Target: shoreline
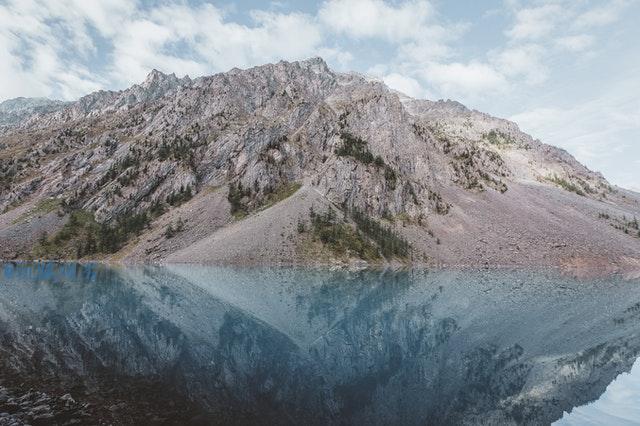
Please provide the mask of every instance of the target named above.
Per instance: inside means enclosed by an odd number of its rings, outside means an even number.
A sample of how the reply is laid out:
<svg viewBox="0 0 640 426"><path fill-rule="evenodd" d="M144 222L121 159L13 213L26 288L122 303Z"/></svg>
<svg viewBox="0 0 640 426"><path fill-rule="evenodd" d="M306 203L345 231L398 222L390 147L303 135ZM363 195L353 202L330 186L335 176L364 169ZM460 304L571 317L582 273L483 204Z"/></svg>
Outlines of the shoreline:
<svg viewBox="0 0 640 426"><path fill-rule="evenodd" d="M181 266L208 267L217 267L238 269L243 268L255 269L266 268L297 268L301 269L343 271L350 272L371 271L385 272L389 271L396 272L412 270L432 271L453 270L487 270L529 270L554 271L562 275L577 278L602 278L612 276L620 276L627 280L633 280L640 279L640 263L635 264L620 258L618 261L610 260L607 268L596 262L587 265L580 261L573 264L535 263L492 264L454 263L396 262L370 263L365 261L339 262L251 262L244 261L234 262L175 262L141 261L102 259L0 259L0 264L24 264L35 263L78 264L83 265L96 264L111 267L130 267L153 266L158 267Z"/></svg>

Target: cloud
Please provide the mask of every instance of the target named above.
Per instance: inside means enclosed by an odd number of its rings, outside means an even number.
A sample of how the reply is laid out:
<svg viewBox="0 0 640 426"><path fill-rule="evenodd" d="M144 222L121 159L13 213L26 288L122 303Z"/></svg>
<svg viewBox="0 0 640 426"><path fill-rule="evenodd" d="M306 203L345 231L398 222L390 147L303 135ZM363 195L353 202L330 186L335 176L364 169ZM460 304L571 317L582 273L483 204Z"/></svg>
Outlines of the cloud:
<svg viewBox="0 0 640 426"><path fill-rule="evenodd" d="M99 88L123 87L142 80L152 68L179 74L199 75L227 70L233 67L245 67L285 59L294 60L324 53L343 64L349 63L350 55L323 45L323 34L315 17L301 13L279 13L255 10L250 12L251 23L244 25L227 20L224 11L210 4L192 5L184 3L167 3L148 9L135 1L117 0L102 2L79 0L11 0L5 4L0 4L0 53L2 76L9 83L0 88L0 98L27 95L53 96L73 99Z"/></svg>
<svg viewBox="0 0 640 426"><path fill-rule="evenodd" d="M426 91L416 79L396 73L391 73L383 77L384 83L391 88L414 98L427 98Z"/></svg>
<svg viewBox="0 0 640 426"><path fill-rule="evenodd" d="M426 79L434 85L439 88L440 91L466 97L471 94L483 92L498 92L505 89L507 82L503 76L488 64L477 62L461 63L455 62L453 63L434 63L429 66L424 74Z"/></svg>
<svg viewBox="0 0 640 426"><path fill-rule="evenodd" d="M92 28L102 28L107 31L107 22L100 17L109 16L117 21L117 12L124 5L119 1L114 1L108 6L96 4L91 8L86 7L87 2L54 0L50 1L25 0L21 1L13 0L0 5L0 55L3 84L0 88L0 98L35 95L46 96L62 96L66 98L74 98L103 86L105 81L91 73L81 61L96 51L96 47L90 33ZM93 10L92 14L86 14L87 10Z"/></svg>
<svg viewBox="0 0 640 426"><path fill-rule="evenodd" d="M584 34L580 34L578 35L573 35L569 36L561 37L556 41L557 46L563 49L575 52L583 51L587 49L593 45L594 41L594 37L590 35Z"/></svg>
<svg viewBox="0 0 640 426"><path fill-rule="evenodd" d="M319 18L326 26L336 32L357 38L376 37L397 43L403 41L421 39L424 35L425 27L434 15L434 9L428 1L411 1L399 4L395 7L381 0L329 0L323 4L319 11Z"/></svg>
<svg viewBox="0 0 640 426"><path fill-rule="evenodd" d="M640 184L637 175L637 166L630 162L619 161L623 158L640 158L640 144L634 143L640 133L640 101L636 95L637 82L634 73L621 79L602 93L594 93L591 98L568 107L552 106L540 107L511 116L510 119L516 122L525 131L547 143L565 148L576 156L578 160L591 167L602 172L615 183L627 187Z"/></svg>
<svg viewBox="0 0 640 426"><path fill-rule="evenodd" d="M580 29L603 26L611 24L618 20L623 10L630 2L627 1L614 0L609 2L605 5L595 7L584 12L577 16L573 25L576 28Z"/></svg>
<svg viewBox="0 0 640 426"><path fill-rule="evenodd" d="M524 44L506 48L503 50L491 53L492 62L498 71L506 77L512 78L519 77L523 77L526 83L532 85L542 84L548 77L548 70L544 63L545 49L541 46L537 44Z"/></svg>
<svg viewBox="0 0 640 426"><path fill-rule="evenodd" d="M522 9L516 12L516 21L512 28L505 33L513 39L517 40L528 39L539 39L549 35L556 25L564 16L563 9L560 5L554 4L547 4L539 7Z"/></svg>
<svg viewBox="0 0 640 426"><path fill-rule="evenodd" d="M149 16L128 22L123 35L114 39L114 78L127 75L128 83L140 81L151 67L183 74L198 75L227 70L234 67L247 67L283 59L290 60L310 57L319 51L322 41L322 35L318 26L309 15L298 13L285 14L262 11L251 11L252 26L226 21L223 11L209 4L193 8L185 5L165 6L154 10ZM348 57L329 50L323 50L346 62Z"/></svg>

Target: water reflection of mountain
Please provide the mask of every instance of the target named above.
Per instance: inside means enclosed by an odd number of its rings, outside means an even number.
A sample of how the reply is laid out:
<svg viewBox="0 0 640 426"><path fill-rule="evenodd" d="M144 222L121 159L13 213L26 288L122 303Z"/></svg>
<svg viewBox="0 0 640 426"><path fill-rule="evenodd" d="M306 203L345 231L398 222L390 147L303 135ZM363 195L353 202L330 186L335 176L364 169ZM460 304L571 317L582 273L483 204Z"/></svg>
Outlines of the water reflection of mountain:
<svg viewBox="0 0 640 426"><path fill-rule="evenodd" d="M90 265L9 265L4 266L0 291L1 358L3 369L65 381L79 377L92 386L100 386L104 377L151 378L164 384L166 391L187 397L210 411L213 418L229 423L298 424L460 424L551 423L571 408L598 397L613 378L631 367L640 347L640 340L636 332L640 315L640 285L612 279L600 282L575 281L548 273L441 271L437 272L355 273L288 269L242 270L185 266L118 268Z"/></svg>

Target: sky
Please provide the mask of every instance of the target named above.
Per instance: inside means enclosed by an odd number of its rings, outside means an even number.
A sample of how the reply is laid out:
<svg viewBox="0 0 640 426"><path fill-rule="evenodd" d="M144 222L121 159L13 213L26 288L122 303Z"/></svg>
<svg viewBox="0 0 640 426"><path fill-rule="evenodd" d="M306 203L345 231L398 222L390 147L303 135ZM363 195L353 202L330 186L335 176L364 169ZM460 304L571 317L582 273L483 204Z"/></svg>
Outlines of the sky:
<svg viewBox="0 0 640 426"><path fill-rule="evenodd" d="M118 90L142 81L151 69L194 77L279 61L322 56L335 71L355 71L382 79L389 86L416 98L457 100L471 108L516 121L521 129L544 142L565 148L589 168L602 172L612 183L640 191L640 0L407 0L242 1L164 0L0 0L0 101L20 96L39 96L70 100L100 89Z"/></svg>

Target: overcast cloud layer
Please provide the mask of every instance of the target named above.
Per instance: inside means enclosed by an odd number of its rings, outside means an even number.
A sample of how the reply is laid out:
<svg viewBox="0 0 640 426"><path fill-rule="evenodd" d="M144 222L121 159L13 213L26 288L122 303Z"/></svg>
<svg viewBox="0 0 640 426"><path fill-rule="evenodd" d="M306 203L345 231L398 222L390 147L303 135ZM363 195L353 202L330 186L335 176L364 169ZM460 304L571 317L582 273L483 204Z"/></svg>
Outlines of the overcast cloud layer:
<svg viewBox="0 0 640 426"><path fill-rule="evenodd" d="M454 1L328 0L321 2L289 1L259 2L246 1L236 2L113 0L0 0L0 101L19 96L42 96L72 100L97 89L121 89L143 80L152 68L193 77L285 59L294 60L320 55L337 71L355 70L381 78L392 87L414 97L431 99L454 98L473 108L515 120L522 129L548 143L564 147L594 170L602 171L613 183L640 190L640 25L640 0Z"/></svg>

